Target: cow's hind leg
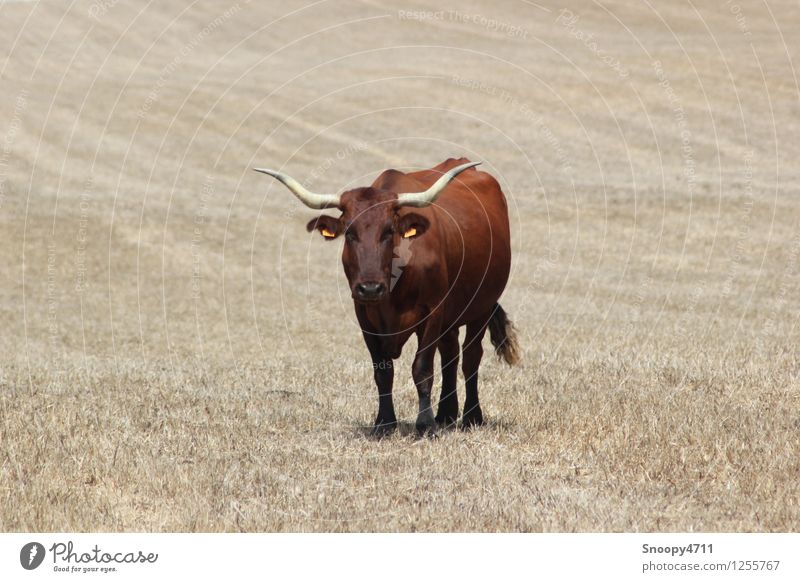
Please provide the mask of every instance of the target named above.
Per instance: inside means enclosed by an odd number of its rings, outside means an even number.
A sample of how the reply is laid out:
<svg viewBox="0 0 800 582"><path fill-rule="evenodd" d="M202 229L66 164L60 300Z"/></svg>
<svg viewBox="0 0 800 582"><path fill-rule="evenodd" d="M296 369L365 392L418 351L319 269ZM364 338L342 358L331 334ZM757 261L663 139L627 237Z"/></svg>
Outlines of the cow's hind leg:
<svg viewBox="0 0 800 582"><path fill-rule="evenodd" d="M435 420L441 426L452 426L457 422L458 414L457 381L457 372L460 348L458 341L458 328L454 328L443 334L438 346L441 360L442 378L442 387L437 414Z"/></svg>
<svg viewBox="0 0 800 582"><path fill-rule="evenodd" d="M463 357L462 370L465 378L466 390L466 396L462 421L462 427L466 428L483 424L483 418L478 395L478 373L483 353L482 340L486 330L489 316L474 321L467 324L466 329L466 334L463 346Z"/></svg>

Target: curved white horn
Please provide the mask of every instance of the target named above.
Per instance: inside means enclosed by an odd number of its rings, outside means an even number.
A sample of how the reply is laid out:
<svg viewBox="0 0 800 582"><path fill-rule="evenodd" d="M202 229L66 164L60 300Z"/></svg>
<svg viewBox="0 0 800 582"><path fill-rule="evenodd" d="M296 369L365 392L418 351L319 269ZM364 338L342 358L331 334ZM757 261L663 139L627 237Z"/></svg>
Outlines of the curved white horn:
<svg viewBox="0 0 800 582"><path fill-rule="evenodd" d="M255 171L269 175L277 179L281 182L302 202L307 206L313 209L321 209L338 207L340 203L340 195L318 194L309 191L298 182L291 177L283 173L274 170L254 168Z"/></svg>
<svg viewBox="0 0 800 582"><path fill-rule="evenodd" d="M424 207L433 203L443 191L453 178L460 173L481 163L482 162L470 162L453 168L444 174L426 191L417 193L406 193L398 194L398 206Z"/></svg>

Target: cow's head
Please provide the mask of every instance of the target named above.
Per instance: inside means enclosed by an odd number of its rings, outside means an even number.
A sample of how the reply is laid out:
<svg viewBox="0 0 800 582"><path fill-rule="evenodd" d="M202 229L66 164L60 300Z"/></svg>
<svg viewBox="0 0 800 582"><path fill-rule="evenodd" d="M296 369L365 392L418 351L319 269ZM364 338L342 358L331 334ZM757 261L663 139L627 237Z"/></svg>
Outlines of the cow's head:
<svg viewBox="0 0 800 582"><path fill-rule="evenodd" d="M378 302L387 297L391 287L392 263L397 248L402 249L404 241L423 236L430 226L427 218L408 209L432 205L452 179L461 172L481 162L472 162L455 167L443 174L427 191L415 193L400 193L374 188L359 188L347 191L339 195L317 194L310 192L288 175L268 169L255 169L281 181L301 202L313 209L338 208L342 214L338 217L322 215L310 221L307 226L308 231L317 230L325 239L332 240L344 235L345 241L342 260L354 300L364 303Z"/></svg>

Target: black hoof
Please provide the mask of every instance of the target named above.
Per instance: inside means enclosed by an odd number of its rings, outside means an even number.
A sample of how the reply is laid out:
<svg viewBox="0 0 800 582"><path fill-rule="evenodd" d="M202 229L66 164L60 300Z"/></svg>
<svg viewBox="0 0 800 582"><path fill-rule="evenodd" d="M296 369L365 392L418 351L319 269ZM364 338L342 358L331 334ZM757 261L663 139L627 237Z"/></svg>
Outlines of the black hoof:
<svg viewBox="0 0 800 582"><path fill-rule="evenodd" d="M430 425L425 425L417 424L416 427L417 433L420 438L434 438L438 436L438 429L435 423Z"/></svg>
<svg viewBox="0 0 800 582"><path fill-rule="evenodd" d="M427 410L419 415L415 424L417 432L419 436L431 436L435 435L437 427L435 419L430 409Z"/></svg>
<svg viewBox="0 0 800 582"><path fill-rule="evenodd" d="M451 428L457 424L457 413L453 414L449 413L443 413L440 411L435 418L436 422L440 427L447 428Z"/></svg>
<svg viewBox="0 0 800 582"><path fill-rule="evenodd" d="M480 407L476 407L465 412L462 418L462 429L468 429L474 427L480 426L484 424L482 413Z"/></svg>
<svg viewBox="0 0 800 582"><path fill-rule="evenodd" d="M391 422L376 422L371 432L371 436L378 438L382 438L391 435L395 430L397 426L397 421Z"/></svg>

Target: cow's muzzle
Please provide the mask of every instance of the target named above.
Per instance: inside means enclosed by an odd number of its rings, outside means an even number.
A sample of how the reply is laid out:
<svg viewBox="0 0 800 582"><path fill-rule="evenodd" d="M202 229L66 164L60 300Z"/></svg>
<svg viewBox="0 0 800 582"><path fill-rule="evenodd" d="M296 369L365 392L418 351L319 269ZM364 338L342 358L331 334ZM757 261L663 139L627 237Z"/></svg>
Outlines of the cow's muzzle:
<svg viewBox="0 0 800 582"><path fill-rule="evenodd" d="M379 282L364 282L355 285L353 295L356 300L364 302L376 302L382 300L386 294L387 290L386 284Z"/></svg>

